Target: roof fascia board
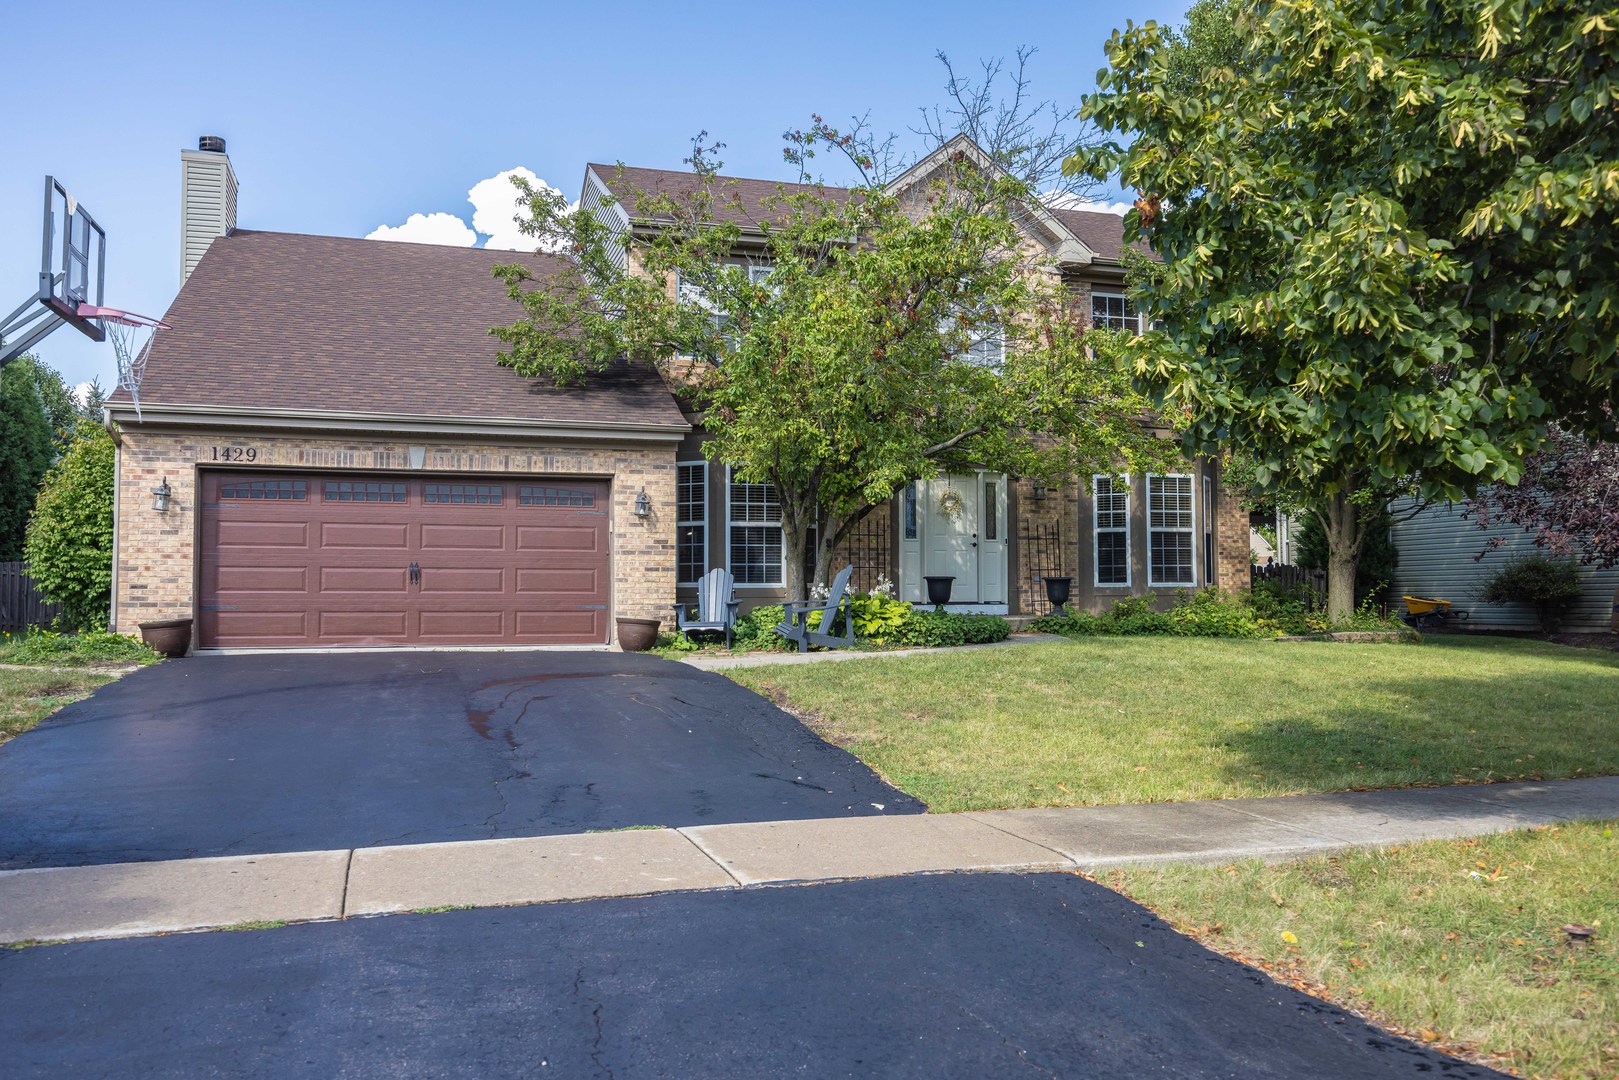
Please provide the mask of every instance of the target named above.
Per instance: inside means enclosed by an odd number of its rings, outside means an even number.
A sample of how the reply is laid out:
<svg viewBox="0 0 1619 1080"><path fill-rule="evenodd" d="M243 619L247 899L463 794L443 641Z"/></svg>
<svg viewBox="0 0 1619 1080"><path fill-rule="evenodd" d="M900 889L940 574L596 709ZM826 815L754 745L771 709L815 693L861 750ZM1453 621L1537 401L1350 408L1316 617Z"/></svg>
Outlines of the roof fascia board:
<svg viewBox="0 0 1619 1080"><path fill-rule="evenodd" d="M693 429L690 424L645 425L580 421L549 421L514 418L490 418L402 415L338 411L317 412L285 409L244 409L221 406L143 403L138 418L132 403L114 400L105 406L105 420L129 427L225 427L271 431L364 432L434 436L455 435L527 440L538 439L602 442L678 442Z"/></svg>

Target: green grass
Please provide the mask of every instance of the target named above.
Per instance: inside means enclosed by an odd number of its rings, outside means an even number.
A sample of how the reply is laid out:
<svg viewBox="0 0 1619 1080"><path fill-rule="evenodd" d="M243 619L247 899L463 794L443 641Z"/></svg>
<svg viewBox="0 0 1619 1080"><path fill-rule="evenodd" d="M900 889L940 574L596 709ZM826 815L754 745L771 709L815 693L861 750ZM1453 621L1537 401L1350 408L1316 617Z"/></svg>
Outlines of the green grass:
<svg viewBox="0 0 1619 1080"><path fill-rule="evenodd" d="M289 924L283 920L250 920L217 927L218 932L235 932L265 930L282 928Z"/></svg>
<svg viewBox="0 0 1619 1080"><path fill-rule="evenodd" d="M89 672L53 670L0 669L0 744L28 730L61 707L83 698L97 688L111 681L110 677Z"/></svg>
<svg viewBox="0 0 1619 1080"><path fill-rule="evenodd" d="M0 634L0 664L18 664L61 667L96 665L145 665L158 662L163 658L140 641L121 634L94 632L64 634L42 629L36 629L24 634Z"/></svg>
<svg viewBox="0 0 1619 1080"><path fill-rule="evenodd" d="M809 722L825 738L848 749L937 812L1016 807L1149 802L1619 773L1619 655L1513 639L1433 639L1421 645L1312 643L1176 638L1112 638L832 665L766 666L725 672L738 682L812 714Z"/></svg>
<svg viewBox="0 0 1619 1080"><path fill-rule="evenodd" d="M1619 824L1608 822L1547 828L1461 841L1435 841L1269 866L1254 861L1231 866L1133 869L1110 872L1101 880L1147 905L1210 946L1266 968L1278 977L1361 1011L1375 1021L1446 1049L1472 1050L1498 1067L1510 1067L1527 1076L1619 1077ZM1597 930L1587 944L1575 945L1561 927L1574 922Z"/></svg>
<svg viewBox="0 0 1619 1080"><path fill-rule="evenodd" d="M411 909L411 913L418 914L434 914L465 910L473 910L476 905L468 904L444 904L440 905Z"/></svg>

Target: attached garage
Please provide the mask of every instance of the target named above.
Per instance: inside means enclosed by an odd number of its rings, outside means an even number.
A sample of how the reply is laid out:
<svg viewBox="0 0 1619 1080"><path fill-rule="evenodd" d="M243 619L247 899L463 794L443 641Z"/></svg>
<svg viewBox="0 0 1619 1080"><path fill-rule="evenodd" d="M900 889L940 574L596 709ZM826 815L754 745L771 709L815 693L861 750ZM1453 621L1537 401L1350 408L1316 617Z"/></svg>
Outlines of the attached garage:
<svg viewBox="0 0 1619 1080"><path fill-rule="evenodd" d="M598 480L460 475L419 476L203 470L199 476L197 635L199 647L602 644L607 642L611 583L608 484Z"/></svg>

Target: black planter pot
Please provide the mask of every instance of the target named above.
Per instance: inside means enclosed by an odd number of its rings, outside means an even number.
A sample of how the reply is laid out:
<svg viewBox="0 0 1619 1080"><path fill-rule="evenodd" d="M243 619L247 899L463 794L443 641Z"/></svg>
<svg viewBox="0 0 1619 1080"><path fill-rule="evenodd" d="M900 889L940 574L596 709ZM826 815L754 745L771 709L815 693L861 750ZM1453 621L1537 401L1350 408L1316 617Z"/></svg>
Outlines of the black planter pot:
<svg viewBox="0 0 1619 1080"><path fill-rule="evenodd" d="M924 576L927 587L928 602L934 605L936 609L941 609L949 602L953 586L954 576Z"/></svg>
<svg viewBox="0 0 1619 1080"><path fill-rule="evenodd" d="M1054 607L1054 614L1065 614L1064 605L1069 601L1071 594L1072 577L1044 577L1044 582L1048 600Z"/></svg>

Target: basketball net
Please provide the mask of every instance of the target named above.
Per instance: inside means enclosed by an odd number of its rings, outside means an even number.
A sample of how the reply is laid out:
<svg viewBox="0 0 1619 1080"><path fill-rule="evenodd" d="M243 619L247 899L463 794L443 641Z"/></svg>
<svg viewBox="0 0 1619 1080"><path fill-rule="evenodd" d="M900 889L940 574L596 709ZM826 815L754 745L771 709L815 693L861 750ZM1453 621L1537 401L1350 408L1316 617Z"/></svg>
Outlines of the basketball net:
<svg viewBox="0 0 1619 1080"><path fill-rule="evenodd" d="M78 313L82 318L99 319L114 349L117 363L118 377L117 385L129 393L137 414L137 420L142 419L139 395L152 337L158 329L166 329L169 325L159 320L120 310L81 304Z"/></svg>

